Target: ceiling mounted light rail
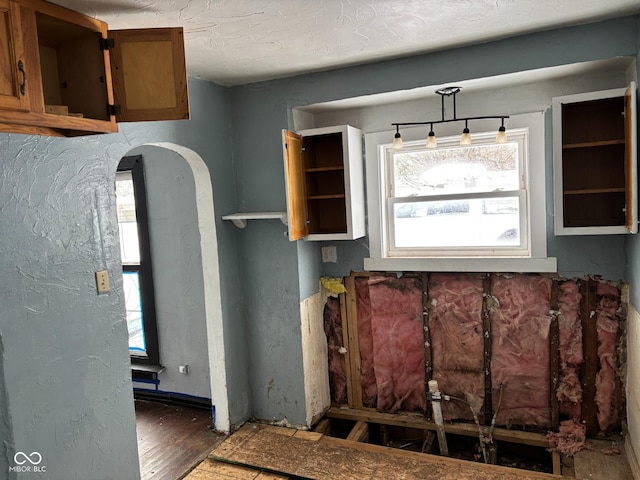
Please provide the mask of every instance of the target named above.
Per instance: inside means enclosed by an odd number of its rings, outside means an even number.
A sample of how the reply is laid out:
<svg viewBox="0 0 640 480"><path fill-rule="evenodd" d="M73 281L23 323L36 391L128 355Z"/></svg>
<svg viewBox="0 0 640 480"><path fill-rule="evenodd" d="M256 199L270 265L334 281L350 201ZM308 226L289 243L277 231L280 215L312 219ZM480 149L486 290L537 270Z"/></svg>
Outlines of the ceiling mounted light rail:
<svg viewBox="0 0 640 480"><path fill-rule="evenodd" d="M393 149L399 149L404 148L400 131L400 127L404 127L425 125L429 125L429 131L426 142L426 148L437 148L437 139L432 125L436 124L465 121L465 125L460 140L460 145L470 145L472 141L468 122L476 120L494 119L502 121L496 137L496 143L505 143L507 139L506 129L504 125L504 120L510 116L483 116L458 118L456 114L456 95L461 91L461 87L452 86L436 90L436 93L441 96L441 119L437 120L420 122L392 123L396 128L393 144ZM453 97L453 118L445 119L445 97Z"/></svg>

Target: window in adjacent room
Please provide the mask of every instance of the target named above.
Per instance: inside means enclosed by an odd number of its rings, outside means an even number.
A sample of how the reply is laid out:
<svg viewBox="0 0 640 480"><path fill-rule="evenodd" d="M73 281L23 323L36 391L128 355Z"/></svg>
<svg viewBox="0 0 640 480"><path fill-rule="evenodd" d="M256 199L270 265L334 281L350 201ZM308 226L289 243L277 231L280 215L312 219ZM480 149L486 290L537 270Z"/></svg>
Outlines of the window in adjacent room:
<svg viewBox="0 0 640 480"><path fill-rule="evenodd" d="M129 350L133 363L159 365L159 358L150 247L143 165L141 156L122 158L116 174L116 203L120 237L121 255L123 267L123 285L127 325L129 334Z"/></svg>
<svg viewBox="0 0 640 480"><path fill-rule="evenodd" d="M527 141L527 129L510 130L508 143L495 144L495 132L474 135L473 145L459 146L459 136L441 139L437 148L425 148L424 141L406 144L404 149L385 148L386 230L388 255L408 257L453 256L529 256L528 214Z"/></svg>

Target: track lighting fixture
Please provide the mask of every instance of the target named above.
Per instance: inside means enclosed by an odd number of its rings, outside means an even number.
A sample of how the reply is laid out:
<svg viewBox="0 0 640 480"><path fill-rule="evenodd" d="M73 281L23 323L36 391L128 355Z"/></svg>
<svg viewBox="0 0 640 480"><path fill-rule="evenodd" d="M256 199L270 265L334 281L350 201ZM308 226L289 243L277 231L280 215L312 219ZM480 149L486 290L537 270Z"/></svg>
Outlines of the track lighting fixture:
<svg viewBox="0 0 640 480"><path fill-rule="evenodd" d="M458 118L456 114L456 96L460 91L462 87L447 87L442 89L436 90L436 93L441 96L441 120L418 122L392 123L396 128L396 133L393 142L393 149L401 149L403 146L400 131L400 127L426 125L430 125L430 130L427 137L426 144L427 148L437 148L437 139L433 127L434 124L464 121L465 125L460 141L460 145L469 145L472 143L470 131L468 125L469 122L474 120L495 119L500 119L501 122L496 139L496 143L505 143L507 140L506 129L504 125L504 120L510 116L485 116ZM445 119L445 97L453 97L453 118Z"/></svg>

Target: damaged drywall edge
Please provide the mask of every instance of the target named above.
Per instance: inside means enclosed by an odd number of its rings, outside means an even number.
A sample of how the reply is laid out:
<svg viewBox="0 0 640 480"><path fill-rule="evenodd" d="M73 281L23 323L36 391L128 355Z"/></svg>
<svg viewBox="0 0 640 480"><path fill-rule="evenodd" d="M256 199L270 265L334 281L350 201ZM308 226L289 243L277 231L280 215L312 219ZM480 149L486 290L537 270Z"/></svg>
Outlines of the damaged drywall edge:
<svg viewBox="0 0 640 480"><path fill-rule="evenodd" d="M628 381L632 378L637 379L640 374L640 314L630 303L628 306L627 329L627 365L626 372L627 376L625 380L627 401L626 412L627 429L626 442L627 451L631 450L632 454L628 455L629 463L634 473L635 479L640 479L640 457L637 456L640 452L640 385L636 382Z"/></svg>
<svg viewBox="0 0 640 480"><path fill-rule="evenodd" d="M305 418L306 426L309 427L321 417L331 405L329 382L328 365L327 340L325 334L323 320L324 301L327 296L327 291L323 289L321 291L307 298L300 302L301 334L305 399Z"/></svg>

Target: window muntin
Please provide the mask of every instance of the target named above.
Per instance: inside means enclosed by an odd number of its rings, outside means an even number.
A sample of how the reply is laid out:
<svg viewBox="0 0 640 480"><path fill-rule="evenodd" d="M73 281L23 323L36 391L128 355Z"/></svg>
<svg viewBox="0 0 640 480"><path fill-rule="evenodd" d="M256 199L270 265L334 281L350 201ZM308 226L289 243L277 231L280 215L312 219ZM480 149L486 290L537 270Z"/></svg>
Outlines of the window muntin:
<svg viewBox="0 0 640 480"><path fill-rule="evenodd" d="M527 169L527 129L509 131L510 142L503 144L495 144L495 132L474 135L474 145L458 147L459 137L439 139L439 149L427 149L423 142L405 143L405 148L400 151L385 147L386 227L387 256L408 257L454 256L504 256L529 257Z"/></svg>

